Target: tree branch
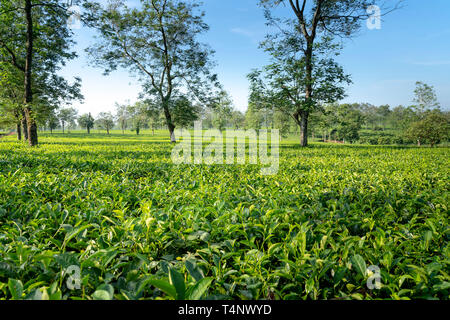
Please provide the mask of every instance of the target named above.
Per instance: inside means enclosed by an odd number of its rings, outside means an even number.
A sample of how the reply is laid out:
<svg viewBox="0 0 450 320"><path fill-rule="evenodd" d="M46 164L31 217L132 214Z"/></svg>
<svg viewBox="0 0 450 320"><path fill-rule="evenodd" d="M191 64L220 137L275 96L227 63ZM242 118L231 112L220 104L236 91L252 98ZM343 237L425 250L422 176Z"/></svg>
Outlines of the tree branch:
<svg viewBox="0 0 450 320"><path fill-rule="evenodd" d="M0 43L5 50L10 54L11 58L11 64L18 69L23 72L25 72L25 70L24 66L19 65L19 64L17 61L17 59L15 53L8 47L4 41L0 38Z"/></svg>

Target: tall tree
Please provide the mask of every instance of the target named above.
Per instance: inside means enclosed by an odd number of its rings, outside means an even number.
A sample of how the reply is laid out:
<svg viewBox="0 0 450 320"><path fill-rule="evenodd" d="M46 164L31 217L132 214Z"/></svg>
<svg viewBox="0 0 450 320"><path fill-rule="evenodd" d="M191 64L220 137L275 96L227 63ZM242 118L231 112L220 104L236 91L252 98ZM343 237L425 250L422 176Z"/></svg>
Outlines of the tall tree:
<svg viewBox="0 0 450 320"><path fill-rule="evenodd" d="M212 108L212 123L214 127L220 130L224 130L226 126L230 123L231 118L233 109L233 103L231 98L225 90L219 96L216 102Z"/></svg>
<svg viewBox="0 0 450 320"><path fill-rule="evenodd" d="M417 120L417 115L413 109L412 107L405 107L400 105L394 108L393 109L389 116L390 123L393 128L395 129L399 129L405 131L410 125L412 123Z"/></svg>
<svg viewBox="0 0 450 320"><path fill-rule="evenodd" d="M253 105L260 109L266 109L274 108L292 117L301 130L300 142L302 146L306 146L308 137L308 120L312 112L320 107L325 103L332 103L345 97L343 85L351 82L350 77L344 73L343 68L336 63L332 58L321 58L313 57L313 73L314 83L311 87L314 92L314 101L305 99L304 93L309 84L305 71L306 65L303 57L298 57L295 50L290 50L292 45L297 46L298 42L290 42L296 38L286 39L286 41L270 41L270 45L266 41L266 45L273 56L272 64L260 70L256 70L248 75L251 82L251 89L250 99Z"/></svg>
<svg viewBox="0 0 450 320"><path fill-rule="evenodd" d="M127 127L128 122L129 118L128 110L127 109L127 105L123 105L116 103L115 102L116 114L116 119L122 131L122 134L124 134L124 131Z"/></svg>
<svg viewBox="0 0 450 320"><path fill-rule="evenodd" d="M149 111L150 108L148 104L144 102L140 101L139 101L135 103L135 104L127 106L127 113L129 116L130 121L132 126L132 130L136 132L137 135L139 135L142 128L146 125L148 121Z"/></svg>
<svg viewBox="0 0 450 320"><path fill-rule="evenodd" d="M165 123L163 114L157 110L151 110L149 114L148 121L148 126L151 128L153 137L155 135L155 131L158 127L159 126L160 128L162 123L163 125L162 124L163 127Z"/></svg>
<svg viewBox="0 0 450 320"><path fill-rule="evenodd" d="M78 119L78 123L82 128L86 128L88 134L90 134L90 130L94 127L95 120L92 116L91 113L81 115Z"/></svg>
<svg viewBox="0 0 450 320"><path fill-rule="evenodd" d="M115 123L114 120L114 116L109 112L101 112L98 116L98 117L96 121L97 126L105 130L106 130L108 135L110 134L110 130L114 127Z"/></svg>
<svg viewBox="0 0 450 320"><path fill-rule="evenodd" d="M173 116L173 122L175 126L187 127L193 124L199 117L200 112L200 108L198 105L194 104L185 96L178 96L173 99L169 105L169 109ZM150 115L156 113L154 112L159 110L152 108L154 110ZM155 104L153 102L153 107Z"/></svg>
<svg viewBox="0 0 450 320"><path fill-rule="evenodd" d="M284 35L281 40L281 44L289 39L302 39L297 43L285 43L284 47L289 46L291 50L298 46L296 53L300 54L298 66L304 74L303 79L304 85L300 103L298 104L293 116L301 128L301 145L306 146L308 142L308 119L310 114L318 105L324 92L318 92L316 86L318 71L322 66L317 60L321 50L325 49L323 44L329 44L331 39L336 37L343 38L350 38L360 29L362 20L367 20L371 16L367 11L368 7L382 2L374 0L260 0L260 4L264 7L269 24L281 30L280 35ZM294 15L293 19L274 18L271 10L281 5L285 5L289 7ZM327 47L334 49L332 45ZM316 45L322 43L321 47Z"/></svg>
<svg viewBox="0 0 450 320"><path fill-rule="evenodd" d="M231 113L231 119L230 121L234 129L243 129L245 125L245 116L241 111L234 109Z"/></svg>
<svg viewBox="0 0 450 320"><path fill-rule="evenodd" d="M416 82L416 87L414 91L415 96L413 101L415 102L414 108L418 113L419 115L426 111L429 111L436 108L439 109L440 105L438 101L437 96L435 92L434 87L422 82Z"/></svg>
<svg viewBox="0 0 450 320"><path fill-rule="evenodd" d="M40 1L36 0L1 0L0 5L0 64L8 64L20 72L23 83L22 105L23 115L22 125L26 125L29 145L34 146L38 143L35 103L45 101L50 105L77 98L81 98L79 91L79 78L74 85L69 85L63 78L56 75L56 73L66 60L71 59L77 55L69 50L73 43L71 31L66 23L69 16L68 10L69 3L63 4L59 1L55 0Z"/></svg>
<svg viewBox="0 0 450 320"><path fill-rule="evenodd" d="M53 130L57 128L59 124L59 121L57 116L55 112L54 111L48 116L46 126L50 129L51 135L53 132Z"/></svg>
<svg viewBox="0 0 450 320"><path fill-rule="evenodd" d="M58 117L60 121L62 128L64 134L65 126L69 127L74 125L77 117L77 110L73 108L69 107L70 108L65 108L60 110L58 114Z"/></svg>
<svg viewBox="0 0 450 320"><path fill-rule="evenodd" d="M353 143L359 140L359 131L361 130L363 122L364 121L362 112L358 109L357 105L346 104L342 104L337 106L330 108L336 123L337 123L337 132L338 138L347 142Z"/></svg>
<svg viewBox="0 0 450 320"><path fill-rule="evenodd" d="M86 18L100 31L100 41L87 50L94 63L104 68L106 75L120 66L127 69L139 76L143 83L143 94L157 97L160 109L164 114L172 142L175 142L174 130L176 125L171 111L172 99L177 96L182 95L198 99L204 103L209 103L208 93L211 92L211 84L218 85L216 76L211 74L212 64L209 58L212 53L211 49L197 40L198 36L202 34L208 30L208 26L203 20L204 13L199 11L199 4L195 1L169 0L141 0L139 8L128 8L123 1L115 0L105 7L96 2L91 2L87 7L89 14Z"/></svg>
<svg viewBox="0 0 450 320"><path fill-rule="evenodd" d="M246 128L250 128L252 129L259 130L262 126L262 124L264 120L262 113L259 108L257 108L253 102L249 101L249 104L247 110L245 114L245 124Z"/></svg>

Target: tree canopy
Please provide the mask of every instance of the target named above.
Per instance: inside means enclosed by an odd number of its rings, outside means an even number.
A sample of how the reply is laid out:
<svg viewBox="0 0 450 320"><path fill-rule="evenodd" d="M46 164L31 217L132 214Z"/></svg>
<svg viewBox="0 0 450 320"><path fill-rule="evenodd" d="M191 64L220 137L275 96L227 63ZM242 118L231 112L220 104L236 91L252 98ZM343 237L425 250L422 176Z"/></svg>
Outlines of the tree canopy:
<svg viewBox="0 0 450 320"><path fill-rule="evenodd" d="M276 59L284 55L290 55L291 58L282 60L280 65L273 65L269 68L291 72L297 68L297 77L295 77L295 93L302 88L303 96L293 96L284 78L274 84L282 90L287 96L288 92L297 102L296 109L292 115L301 128L301 145L305 147L308 143L308 119L311 111L320 106L323 100L337 100L343 96L343 89L338 85L350 81L337 64L331 58L323 58L337 49L335 39L349 38L355 35L361 27L361 22L370 16L366 9L371 5L382 3L382 1L366 0L260 0L260 4L264 7L267 20L269 25L280 31L276 34L268 36L266 41L261 45ZM275 10L279 5L284 5L290 8L293 14L293 18L281 18L274 15ZM281 107L287 110L287 105ZM291 57L298 55L296 58Z"/></svg>
<svg viewBox="0 0 450 320"><path fill-rule="evenodd" d="M124 68L137 75L142 82L143 90L143 96L149 96L158 100L158 104L164 113L172 141L175 141L174 130L176 125L171 110L172 100L183 96L207 104L211 103L213 86L218 86L217 76L211 73L213 64L210 58L213 52L208 46L198 41L197 37L208 30L208 26L203 20L204 13L199 10L200 4L196 1L160 0L141 0L139 8L128 8L123 1L112 1L106 7L96 2L91 2L86 6L89 11L87 18L100 34L99 41L87 50L93 63L103 68L106 75L120 67Z"/></svg>
<svg viewBox="0 0 450 320"><path fill-rule="evenodd" d="M39 117L38 113L45 114L50 114L50 110L55 108L68 101L75 99L81 99L79 78L75 78L72 85L57 73L67 60L73 59L77 55L71 49L74 43L72 38L73 34L66 22L69 16L68 9L69 3L62 3L56 0L39 1L31 0L3 0L0 4L0 66L2 81L8 83L10 102L21 105L16 121L25 120L29 142L32 146L37 144L37 129L36 122ZM12 90L16 94L11 94Z"/></svg>

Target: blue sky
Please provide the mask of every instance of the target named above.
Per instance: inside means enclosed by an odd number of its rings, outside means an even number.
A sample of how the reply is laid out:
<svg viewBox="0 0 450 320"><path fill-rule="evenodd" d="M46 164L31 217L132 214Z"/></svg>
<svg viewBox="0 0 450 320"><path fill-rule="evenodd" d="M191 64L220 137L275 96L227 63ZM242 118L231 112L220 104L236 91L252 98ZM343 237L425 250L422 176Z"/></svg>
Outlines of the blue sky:
<svg viewBox="0 0 450 320"><path fill-rule="evenodd" d="M444 109L450 109L450 0L406 0L403 8L384 17L381 30L370 30L364 27L360 35L345 43L344 49L338 59L347 73L351 74L353 82L347 89L348 97L342 102L368 102L376 105L387 104L392 106L412 104L415 81L422 81L434 86L441 105ZM247 106L248 84L246 76L252 68L258 68L268 63L269 57L257 46L267 31L262 9L257 6L257 0L204 0L205 20L211 26L208 34L202 37L202 41L207 42L216 52L214 58L217 62L216 72L225 88L231 95L238 110L245 111ZM76 49L80 58L69 62L61 73L68 78L79 75L83 81L82 93L86 96L84 104L73 104L81 113L88 112L95 114L104 111L114 111L114 103L135 102L141 86L126 70L119 70L108 76L102 76L102 70L88 65L84 50L93 40L94 32L85 28L75 31L77 43Z"/></svg>

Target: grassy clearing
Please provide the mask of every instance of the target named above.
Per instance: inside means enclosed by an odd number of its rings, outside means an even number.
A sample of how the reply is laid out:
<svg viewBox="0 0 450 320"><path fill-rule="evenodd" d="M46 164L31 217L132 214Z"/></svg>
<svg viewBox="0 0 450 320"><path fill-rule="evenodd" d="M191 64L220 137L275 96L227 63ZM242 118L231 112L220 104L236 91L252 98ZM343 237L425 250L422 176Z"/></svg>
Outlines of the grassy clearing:
<svg viewBox="0 0 450 320"><path fill-rule="evenodd" d="M46 298L55 299L167 299L171 298L295 299L449 298L450 282L449 271L449 148L377 147L314 144L306 149L299 148L293 140L283 141L279 174L272 176L261 176L257 165L234 166L216 165L211 166L173 165L170 159L171 146L164 133L137 135L115 133L110 136L96 133L88 136L80 132L68 134L41 134L39 147L31 149L9 137L0 139L0 299ZM365 269L373 264L381 269L381 289L368 290L366 283L371 274ZM81 273L80 289L70 290L65 272L71 266L77 266Z"/></svg>

